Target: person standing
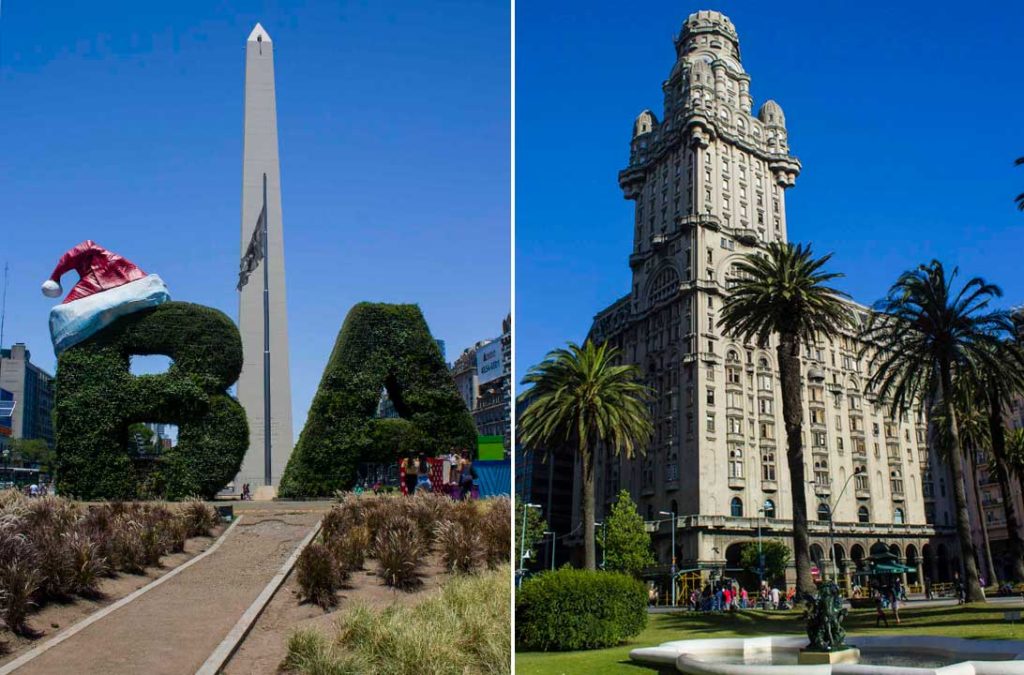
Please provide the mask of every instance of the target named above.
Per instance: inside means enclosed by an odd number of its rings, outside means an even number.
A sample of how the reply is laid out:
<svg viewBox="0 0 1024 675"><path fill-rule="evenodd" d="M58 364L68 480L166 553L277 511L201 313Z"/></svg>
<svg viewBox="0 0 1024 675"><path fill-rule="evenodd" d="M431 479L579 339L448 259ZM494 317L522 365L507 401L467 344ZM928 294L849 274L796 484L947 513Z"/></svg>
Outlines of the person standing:
<svg viewBox="0 0 1024 675"><path fill-rule="evenodd" d="M405 478L404 478L407 494L411 497L415 492L418 480L418 466L415 458L410 456L405 458L403 462L405 473Z"/></svg>
<svg viewBox="0 0 1024 675"><path fill-rule="evenodd" d="M418 464L418 474L417 478L416 489L430 492L434 489L430 478L430 468L429 463L425 455L421 455Z"/></svg>
<svg viewBox="0 0 1024 675"><path fill-rule="evenodd" d="M467 456L462 459L460 470L459 485L460 493L459 500L465 500L471 496L473 487L475 471L472 464L472 460Z"/></svg>

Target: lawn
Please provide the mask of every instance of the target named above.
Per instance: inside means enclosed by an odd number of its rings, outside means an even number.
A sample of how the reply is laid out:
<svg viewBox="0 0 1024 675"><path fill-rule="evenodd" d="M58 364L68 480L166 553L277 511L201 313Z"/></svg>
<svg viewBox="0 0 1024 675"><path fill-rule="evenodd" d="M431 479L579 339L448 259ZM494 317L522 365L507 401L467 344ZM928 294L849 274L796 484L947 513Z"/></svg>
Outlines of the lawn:
<svg viewBox="0 0 1024 675"><path fill-rule="evenodd" d="M695 638L730 637L804 632L801 611L767 612L749 610L732 614L695 614L686 612L651 615L647 629L632 641L622 646L600 650L573 652L516 652L516 675L624 674L641 675L657 670L630 663L628 656L631 649L644 646L653 646L671 640ZM845 624L849 634L934 634L973 639L1024 639L1024 625L1006 623L1002 613L1012 607L1004 604L994 605L981 603L971 605L910 608L901 609L902 625L896 626L890 617L890 628L875 628L874 609L852 610Z"/></svg>

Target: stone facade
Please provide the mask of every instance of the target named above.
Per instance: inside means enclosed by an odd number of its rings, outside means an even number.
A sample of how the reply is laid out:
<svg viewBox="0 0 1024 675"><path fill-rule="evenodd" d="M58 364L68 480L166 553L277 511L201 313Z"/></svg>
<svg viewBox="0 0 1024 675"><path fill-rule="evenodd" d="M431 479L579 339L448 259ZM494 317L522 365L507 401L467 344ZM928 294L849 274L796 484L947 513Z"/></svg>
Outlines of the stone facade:
<svg viewBox="0 0 1024 675"><path fill-rule="evenodd" d="M675 44L677 59L664 85L663 118L646 109L634 121L629 164L618 176L625 198L635 202L634 242L629 261L633 277L632 292L596 315L590 336L620 348L625 361L639 365L657 396L652 404L656 431L645 455L634 460L598 455L598 519L620 488L628 489L654 530L659 561L670 560L669 519L658 512L680 513L676 541L681 569L732 569L738 562L740 544L756 539L759 522L765 537L791 536L791 506L775 342L766 349L727 336L716 326L724 300L737 277L734 264L771 241L787 241L786 191L794 186L802 165L791 153L783 108L769 99L754 116L749 76L741 63L737 32L730 20L718 12L702 11L689 16ZM949 481L930 469L935 460L928 449L927 421L918 410L893 420L865 387L869 359L857 358L861 346L853 331L804 347L804 433L808 510L812 525L812 558L821 562L829 548L829 505L834 503L836 553L840 562L863 557L880 540L915 567L926 551L937 561L936 531L953 525L954 511L932 481ZM868 309L851 303L851 310L863 318ZM947 579L949 571L934 571L926 576Z"/></svg>

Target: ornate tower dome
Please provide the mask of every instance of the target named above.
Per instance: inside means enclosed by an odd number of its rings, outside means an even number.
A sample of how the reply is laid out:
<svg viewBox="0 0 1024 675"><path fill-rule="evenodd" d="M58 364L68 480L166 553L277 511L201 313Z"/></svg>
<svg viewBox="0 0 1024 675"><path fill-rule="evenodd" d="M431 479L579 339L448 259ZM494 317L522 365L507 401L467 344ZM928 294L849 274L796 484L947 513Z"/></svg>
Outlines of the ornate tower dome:
<svg viewBox="0 0 1024 675"><path fill-rule="evenodd" d="M730 19L720 12L708 10L704 10L691 14L686 20L676 41L677 56L681 57L685 54L701 49L714 54L727 55L739 59L739 39L734 25Z"/></svg>
<svg viewBox="0 0 1024 675"><path fill-rule="evenodd" d="M773 100L769 99L760 107L758 117L766 126L785 127L785 118L782 110L778 103Z"/></svg>
<svg viewBox="0 0 1024 675"><path fill-rule="evenodd" d="M652 132L657 127L657 117L649 110L644 110L639 114L635 120L633 130L633 136L635 137Z"/></svg>

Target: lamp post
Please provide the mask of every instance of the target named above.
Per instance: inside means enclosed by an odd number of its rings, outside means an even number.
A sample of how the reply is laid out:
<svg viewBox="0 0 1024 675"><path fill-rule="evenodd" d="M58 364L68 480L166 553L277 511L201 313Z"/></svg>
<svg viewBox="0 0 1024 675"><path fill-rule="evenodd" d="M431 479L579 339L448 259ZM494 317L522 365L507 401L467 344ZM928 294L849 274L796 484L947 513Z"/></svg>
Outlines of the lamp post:
<svg viewBox="0 0 1024 675"><path fill-rule="evenodd" d="M551 540L551 559L550 568L553 572L555 568L555 549L556 539L554 531L545 531L544 534L550 536Z"/></svg>
<svg viewBox="0 0 1024 675"><path fill-rule="evenodd" d="M4 479L5 483L8 480L10 472L9 469L9 465L11 453L10 448L5 446L2 451L2 455L4 462Z"/></svg>
<svg viewBox="0 0 1024 675"><path fill-rule="evenodd" d="M676 569L676 546L675 542L676 522L676 516L675 512L659 511L659 515L667 515L671 516L671 544L672 548L671 557L671 571L672 593L672 605L674 608L677 604Z"/></svg>
<svg viewBox="0 0 1024 675"><path fill-rule="evenodd" d="M762 532L761 527L763 514L766 514L766 510L763 506L758 509L757 527L758 547L758 563L759 585L758 593L760 593L764 585L764 578L765 564L762 546Z"/></svg>
<svg viewBox="0 0 1024 675"><path fill-rule="evenodd" d="M523 520L521 536L520 563L517 587L521 586L522 581L525 574L525 567L526 549L525 544L526 540L527 520L528 511L531 508L541 509L540 505L529 503L525 503L523 509Z"/></svg>
<svg viewBox="0 0 1024 675"><path fill-rule="evenodd" d="M858 473L854 472L848 476L835 500L825 503L828 507L829 525L829 540L830 548L829 557L831 561L832 573L832 578L834 582L837 578L837 567L835 557L834 530L834 508L839 502L850 482ZM811 485L816 485L816 481L808 481Z"/></svg>

